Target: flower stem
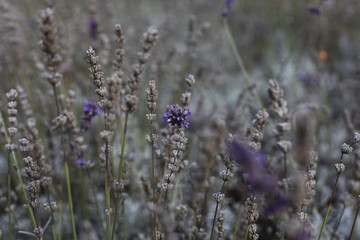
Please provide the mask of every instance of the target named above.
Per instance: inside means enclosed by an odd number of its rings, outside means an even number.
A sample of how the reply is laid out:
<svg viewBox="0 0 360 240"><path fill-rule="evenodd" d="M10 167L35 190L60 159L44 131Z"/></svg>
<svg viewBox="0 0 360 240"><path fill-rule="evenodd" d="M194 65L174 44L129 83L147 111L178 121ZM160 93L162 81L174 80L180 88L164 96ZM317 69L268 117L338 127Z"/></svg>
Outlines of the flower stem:
<svg viewBox="0 0 360 240"><path fill-rule="evenodd" d="M71 218L71 222L73 234L73 240L77 240L75 222L73 210L73 206L71 189L71 185L69 171L68 162L66 158L65 140L62 126L60 127L61 137L61 145L63 153L64 164L66 179L67 189L69 204ZM56 86L53 83L53 92L56 104L57 114L58 115L60 115L60 107L59 100L57 94Z"/></svg>
<svg viewBox="0 0 360 240"><path fill-rule="evenodd" d="M122 135L122 142L121 147L120 162L118 172L119 175L118 180L120 182L122 181L123 167L124 156L126 139L127 128L128 116L129 115L127 111L125 114L125 116L124 129ZM120 193L116 193L115 202L115 207L113 223L111 238L112 240L114 239L116 224L118 216L119 204Z"/></svg>
<svg viewBox="0 0 360 240"><path fill-rule="evenodd" d="M360 202L359 201L357 207L357 208L354 218L350 234L348 239L351 240L353 232L354 232L356 222L359 211L360 206ZM360 199L358 200L360 201Z"/></svg>
<svg viewBox="0 0 360 240"><path fill-rule="evenodd" d="M16 173L23 195L24 198L22 198L23 202L26 204L29 202L27 193L26 192L25 186L22 179L19 169L18 161L16 155L14 151L12 151L11 154L12 164L15 169ZM35 219L34 214L31 208L27 208L30 216L30 218L34 227L36 227L36 223ZM8 134L6 129L5 132L4 130L6 142L10 144L11 142L10 136ZM5 126L5 124L1 111L0 112L0 125Z"/></svg>
<svg viewBox="0 0 360 240"><path fill-rule="evenodd" d="M324 219L322 223L321 229L318 237L318 240L322 240L321 239L326 223L330 210L335 194L340 173L338 173L336 179L332 194L330 200L326 213Z"/></svg>
<svg viewBox="0 0 360 240"><path fill-rule="evenodd" d="M234 39L228 25L228 22L226 18L224 18L223 21L224 26L226 34L227 37L230 44L230 46L233 52L237 62L244 77L249 87L252 85L252 81L248 73L244 64L234 41ZM257 92L254 92L256 100L261 107L264 107L264 105L258 95Z"/></svg>
<svg viewBox="0 0 360 240"><path fill-rule="evenodd" d="M215 226L216 218L218 210L219 204L219 202L217 201L214 214L212 226L210 238L209 240L212 240ZM223 193L225 184L226 184L226 180L225 182L224 180L221 188L221 194ZM227 170L228 172L228 169Z"/></svg>
<svg viewBox="0 0 360 240"><path fill-rule="evenodd" d="M77 240L76 231L74 216L73 209L73 204L71 192L71 186L69 173L68 162L66 161L64 161L65 172L66 176L66 180L68 196L71 219L71 222L73 234L73 239L76 240Z"/></svg>
<svg viewBox="0 0 360 240"><path fill-rule="evenodd" d="M11 213L12 215L11 206L11 183L10 166L10 159L9 157L8 164L8 231L9 239L12 239L12 220ZM9 154L10 156L10 153Z"/></svg>
<svg viewBox="0 0 360 240"><path fill-rule="evenodd" d="M344 204L343 208L342 208L340 216L338 220L333 228L333 229L330 240L332 240L334 237L336 233L342 219L343 215L345 211L346 205Z"/></svg>

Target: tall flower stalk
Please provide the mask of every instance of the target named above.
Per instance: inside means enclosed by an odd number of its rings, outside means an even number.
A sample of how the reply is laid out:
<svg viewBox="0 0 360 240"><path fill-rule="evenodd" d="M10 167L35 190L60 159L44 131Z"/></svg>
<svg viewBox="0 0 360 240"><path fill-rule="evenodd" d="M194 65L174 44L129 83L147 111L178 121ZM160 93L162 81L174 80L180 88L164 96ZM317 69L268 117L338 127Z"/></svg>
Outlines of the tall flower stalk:
<svg viewBox="0 0 360 240"><path fill-rule="evenodd" d="M153 121L157 120L156 119L156 113L155 113L157 102L158 94L156 86L156 80L149 80L149 85L147 89L146 88L147 100L147 107L150 113L146 114L146 118L150 125L151 131L150 135L146 136L147 141L151 144L151 178L152 196L152 200L155 206L155 191L156 187L155 180L155 144L159 137L154 131ZM153 222L152 239L156 239L157 225L156 214L154 210L153 215Z"/></svg>
<svg viewBox="0 0 360 240"><path fill-rule="evenodd" d="M138 98L135 94L135 92L138 88L141 81L141 75L144 70L145 64L150 56L150 52L155 45L158 39L158 33L157 29L153 25L144 33L144 37L142 45L142 51L138 52L138 63L133 66L133 70L129 79L125 84L125 88L124 95L121 99L121 108L125 115L125 120L123 126L123 130L121 140L121 144L120 161L118 169L118 175L117 182L121 183L123 179L123 170L125 150L126 139L128 123L129 114L135 111L137 107L138 102ZM117 62L120 67L123 60L123 39L120 39L122 32L117 30L118 39L117 43L119 43L117 54L118 58ZM119 201L120 195L118 192L115 197L115 207L112 238L113 240L118 215Z"/></svg>
<svg viewBox="0 0 360 240"><path fill-rule="evenodd" d="M330 199L329 204L326 211L324 219L322 223L320 231L318 236L318 240L322 240L321 239L326 223L327 219L329 215L330 211L335 195L339 178L341 173L345 171L345 165L343 161L343 157L344 155L352 153L353 149L353 147L356 143L360 142L360 134L356 132L355 134L354 132L354 137L353 141L351 145L344 143L342 144L340 149L341 153L340 161L334 165L337 172L337 174L332 193Z"/></svg>
<svg viewBox="0 0 360 240"><path fill-rule="evenodd" d="M42 51L45 53L46 57L46 63L45 61L47 72L45 73L45 77L52 86L55 102L57 113L57 118L61 118L64 120L61 115L61 108L58 97L57 88L61 82L62 74L58 71L62 60L60 53L60 46L58 38L57 28L54 19L54 13L52 8L47 8L40 12L40 29L42 33L41 46ZM63 158L65 173L69 206L71 218L71 223L73 235L73 239L77 240L75 221L71 189L71 185L68 162L67 158L64 135L63 127L60 123L61 145L63 154Z"/></svg>

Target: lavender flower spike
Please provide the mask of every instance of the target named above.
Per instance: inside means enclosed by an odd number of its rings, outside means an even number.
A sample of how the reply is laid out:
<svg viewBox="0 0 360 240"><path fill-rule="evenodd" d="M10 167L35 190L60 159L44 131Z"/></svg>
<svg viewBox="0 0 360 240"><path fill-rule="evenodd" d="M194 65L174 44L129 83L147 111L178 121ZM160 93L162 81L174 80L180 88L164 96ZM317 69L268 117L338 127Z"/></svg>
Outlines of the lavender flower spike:
<svg viewBox="0 0 360 240"><path fill-rule="evenodd" d="M171 126L175 126L188 128L190 123L189 121L186 121L187 117L192 115L191 111L187 108L185 107L183 108L177 105L171 105L169 106L168 107L168 112L164 114L163 115L164 123L166 124L170 124Z"/></svg>

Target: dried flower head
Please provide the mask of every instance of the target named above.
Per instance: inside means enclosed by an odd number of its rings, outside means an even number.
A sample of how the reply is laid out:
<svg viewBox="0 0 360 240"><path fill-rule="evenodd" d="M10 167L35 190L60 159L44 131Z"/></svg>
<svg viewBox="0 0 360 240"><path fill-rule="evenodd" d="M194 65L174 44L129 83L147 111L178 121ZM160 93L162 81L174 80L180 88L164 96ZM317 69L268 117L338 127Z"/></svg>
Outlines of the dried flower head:
<svg viewBox="0 0 360 240"><path fill-rule="evenodd" d="M353 148L349 145L345 143L344 142L341 146L341 153L344 154L350 154L353 150Z"/></svg>
<svg viewBox="0 0 360 240"><path fill-rule="evenodd" d="M170 105L168 108L168 112L164 114L163 115L164 123L166 124L170 124L171 126L175 126L188 128L190 123L189 121L186 121L187 117L192 115L191 111L187 108L185 107L183 108L177 105Z"/></svg>

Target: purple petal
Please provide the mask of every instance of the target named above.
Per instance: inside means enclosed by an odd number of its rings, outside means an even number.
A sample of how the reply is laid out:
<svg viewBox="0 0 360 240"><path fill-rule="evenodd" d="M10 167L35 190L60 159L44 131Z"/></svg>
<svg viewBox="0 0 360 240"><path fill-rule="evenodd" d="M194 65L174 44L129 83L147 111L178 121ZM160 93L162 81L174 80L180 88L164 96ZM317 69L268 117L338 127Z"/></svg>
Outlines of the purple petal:
<svg viewBox="0 0 360 240"><path fill-rule="evenodd" d="M313 14L316 15L320 15L321 13L320 9L317 7L315 7L311 6L313 7L308 7L308 11Z"/></svg>

